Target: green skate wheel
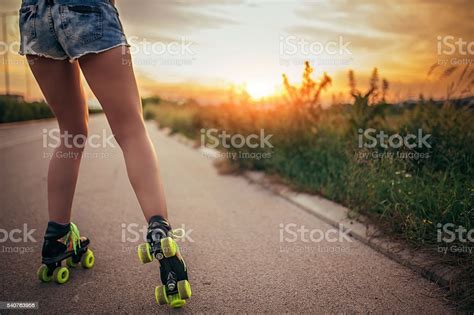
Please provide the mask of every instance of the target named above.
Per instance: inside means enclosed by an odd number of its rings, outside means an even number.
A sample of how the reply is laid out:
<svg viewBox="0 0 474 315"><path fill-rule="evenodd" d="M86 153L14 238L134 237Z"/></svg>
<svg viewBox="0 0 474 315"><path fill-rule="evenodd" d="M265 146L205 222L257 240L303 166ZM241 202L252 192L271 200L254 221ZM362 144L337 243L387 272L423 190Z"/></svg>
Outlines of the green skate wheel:
<svg viewBox="0 0 474 315"><path fill-rule="evenodd" d="M183 307L186 303L186 301L180 298L179 294L176 294L169 296L169 305L173 308L179 308Z"/></svg>
<svg viewBox="0 0 474 315"><path fill-rule="evenodd" d="M155 289L155 296L156 302L160 305L168 304L168 298L166 294L166 291L165 286L161 285L162 286L157 286Z"/></svg>
<svg viewBox="0 0 474 315"><path fill-rule="evenodd" d="M138 256L140 261L144 264L153 261L153 257L151 254L151 248L149 244L150 243L143 243L138 246Z"/></svg>
<svg viewBox="0 0 474 315"><path fill-rule="evenodd" d="M77 263L74 262L72 256L70 258L69 256L66 260L66 265L71 268L73 268L77 267Z"/></svg>
<svg viewBox="0 0 474 315"><path fill-rule="evenodd" d="M55 281L59 284L63 284L67 282L69 279L69 271L67 267L58 267L54 270L53 275L53 277Z"/></svg>
<svg viewBox="0 0 474 315"><path fill-rule="evenodd" d="M89 269L93 267L94 266L95 258L93 253L89 248L83 255L81 258L81 266L85 269Z"/></svg>
<svg viewBox="0 0 474 315"><path fill-rule="evenodd" d="M41 281L46 283L52 281L53 277L52 275L48 275L48 267L45 265L41 265L37 272L38 279Z"/></svg>
<svg viewBox="0 0 474 315"><path fill-rule="evenodd" d="M178 247L175 241L170 237L166 237L166 238L161 239L161 249L163 252L164 257L166 257L166 258L175 256L177 251L177 247Z"/></svg>
<svg viewBox="0 0 474 315"><path fill-rule="evenodd" d="M182 280L177 283L178 291L179 295L181 299L188 299L191 297L192 293L190 283L187 281L189 280Z"/></svg>

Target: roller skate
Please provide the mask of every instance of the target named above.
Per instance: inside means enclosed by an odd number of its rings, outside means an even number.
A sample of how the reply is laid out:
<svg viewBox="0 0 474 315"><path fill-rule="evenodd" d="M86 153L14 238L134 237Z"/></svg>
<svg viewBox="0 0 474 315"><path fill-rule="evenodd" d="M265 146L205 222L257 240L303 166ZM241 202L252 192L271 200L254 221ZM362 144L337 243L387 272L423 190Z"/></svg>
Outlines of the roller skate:
<svg viewBox="0 0 474 315"><path fill-rule="evenodd" d="M95 260L93 252L88 248L90 241L85 237L81 237L77 226L73 223L64 225L53 222L49 222L45 235L42 251L42 264L37 272L38 279L43 282L50 282L53 280L59 284L65 284L69 279L69 271L68 267L74 268L80 263L83 268L88 269L93 267ZM67 267L62 265L62 260L66 260Z"/></svg>
<svg viewBox="0 0 474 315"><path fill-rule="evenodd" d="M179 308L185 305L185 300L190 298L192 293L187 274L187 267L180 253L177 243L175 242L173 232L168 222L160 216L155 216L150 219L147 234L147 242L138 246L138 254L139 260L143 263L149 263L155 258L160 262L160 276L162 285L155 287L155 298L157 303L161 305L167 304L174 308Z"/></svg>

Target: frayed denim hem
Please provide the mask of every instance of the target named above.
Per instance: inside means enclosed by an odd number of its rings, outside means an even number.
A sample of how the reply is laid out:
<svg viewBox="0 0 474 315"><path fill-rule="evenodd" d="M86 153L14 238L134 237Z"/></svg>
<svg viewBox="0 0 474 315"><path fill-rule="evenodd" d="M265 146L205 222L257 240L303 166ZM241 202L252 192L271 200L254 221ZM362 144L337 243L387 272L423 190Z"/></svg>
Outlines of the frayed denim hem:
<svg viewBox="0 0 474 315"><path fill-rule="evenodd" d="M40 53L34 52L25 52L19 51L18 54L24 56L29 55L42 57L51 59L56 60L65 60L69 58L67 56L61 57L55 57Z"/></svg>
<svg viewBox="0 0 474 315"><path fill-rule="evenodd" d="M124 42L117 44L107 48L96 51L87 51L82 53L77 56L72 57L74 58L69 58L69 62L71 62L71 63L83 56L89 54L98 54L106 51L117 47L124 46L130 47L130 45L128 43Z"/></svg>

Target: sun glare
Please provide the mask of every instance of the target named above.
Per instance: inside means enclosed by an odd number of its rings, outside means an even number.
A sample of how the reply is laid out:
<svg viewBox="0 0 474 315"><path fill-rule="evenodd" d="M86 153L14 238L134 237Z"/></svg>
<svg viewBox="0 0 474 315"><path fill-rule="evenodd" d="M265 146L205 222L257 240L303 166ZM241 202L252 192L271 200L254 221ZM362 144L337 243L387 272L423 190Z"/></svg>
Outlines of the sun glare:
<svg viewBox="0 0 474 315"><path fill-rule="evenodd" d="M248 81L246 85L246 90L253 99L260 99L271 95L275 92L274 87L270 84L260 81Z"/></svg>

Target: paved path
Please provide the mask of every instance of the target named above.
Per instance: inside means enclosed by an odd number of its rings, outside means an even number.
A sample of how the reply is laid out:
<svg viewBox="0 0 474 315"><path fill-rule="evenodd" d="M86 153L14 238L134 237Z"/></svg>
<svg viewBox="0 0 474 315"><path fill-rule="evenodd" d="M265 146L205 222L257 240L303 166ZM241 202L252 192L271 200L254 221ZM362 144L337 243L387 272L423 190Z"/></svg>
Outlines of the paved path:
<svg viewBox="0 0 474 315"><path fill-rule="evenodd" d="M326 313L330 312L421 313L444 313L452 311L444 302L443 293L438 287L359 242L342 238L333 242L328 241L339 236L332 231L325 240L317 242L319 235L328 231L331 227L302 210L256 185L252 185L240 177L218 175L210 160L197 151L183 145L159 132L153 123L149 123L148 128L159 155L172 222L178 228L182 223L189 232L189 238L182 241L181 246L189 266L193 297L183 312L249 312L281 312ZM38 283L35 273L39 264L42 235L47 221L46 204L46 173L50 148L43 148L42 129L55 127L54 122L46 122L0 129L0 230L0 241L6 232L27 225L28 229L37 229L27 241L15 242L11 239L0 243L0 301L38 301L41 313L169 312L167 308L155 305L153 291L158 282L158 263L141 265L136 258L137 234L145 223L127 177L120 148L88 148L81 169L74 206L73 220L78 224L82 233L91 237L97 265L91 271L79 270L71 271L71 281L63 286ZM111 134L102 115L91 117L91 134ZM310 233L299 234L294 242L295 231L303 226L312 231L313 241L305 242Z"/></svg>

